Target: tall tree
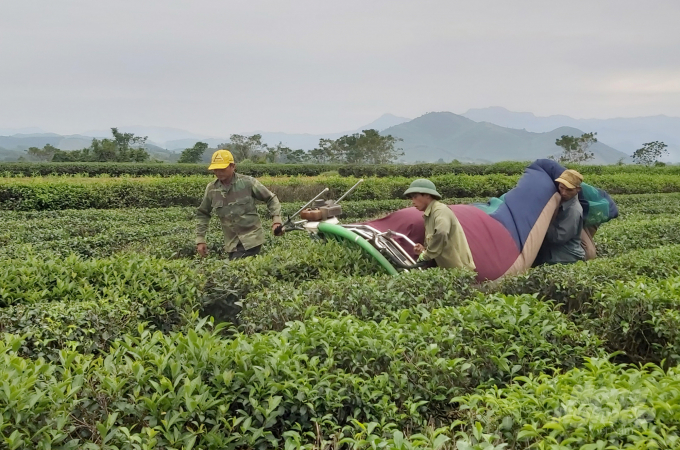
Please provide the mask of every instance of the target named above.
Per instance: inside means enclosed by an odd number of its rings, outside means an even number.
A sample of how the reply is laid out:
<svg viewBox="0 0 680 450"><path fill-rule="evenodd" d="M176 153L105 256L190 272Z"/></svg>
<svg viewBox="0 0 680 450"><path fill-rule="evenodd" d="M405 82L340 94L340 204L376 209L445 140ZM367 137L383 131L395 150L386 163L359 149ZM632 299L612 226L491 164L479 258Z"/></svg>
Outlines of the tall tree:
<svg viewBox="0 0 680 450"><path fill-rule="evenodd" d="M295 164L299 164L307 162L309 159L309 154L303 150L299 149L293 150L285 146L282 152L282 158L284 163Z"/></svg>
<svg viewBox="0 0 680 450"><path fill-rule="evenodd" d="M268 147L265 156L265 161L268 163L276 163L280 162L281 154L284 147L280 141L275 147Z"/></svg>
<svg viewBox="0 0 680 450"><path fill-rule="evenodd" d="M177 163L199 163L201 160L204 153L208 149L208 144L203 142L198 142L191 148L187 148L183 150L179 159Z"/></svg>
<svg viewBox="0 0 680 450"><path fill-rule="evenodd" d="M89 156L89 147L84 149L71 151L64 151L57 149L52 159L53 162L71 162L90 161L94 160Z"/></svg>
<svg viewBox="0 0 680 450"><path fill-rule="evenodd" d="M267 152L267 146L261 142L262 137L259 133L251 136L246 136L235 134L230 135L230 142L227 144L221 144L218 148L230 150L234 157L237 163L246 160L250 160L259 157L264 157Z"/></svg>
<svg viewBox="0 0 680 450"><path fill-rule="evenodd" d="M321 138L318 147L310 151L310 157L313 162L322 164L331 163L338 163L343 162L344 156L341 154L335 141L331 139L325 139Z"/></svg>
<svg viewBox="0 0 680 450"><path fill-rule="evenodd" d="M339 138L333 143L332 147L336 156L340 161L352 164L363 162L364 151L359 140L359 134L357 133L352 135L346 135Z"/></svg>
<svg viewBox="0 0 680 450"><path fill-rule="evenodd" d="M148 137L142 137L136 136L132 133L120 133L117 128L111 128L113 139L93 139L90 147L81 150L69 151L56 150L52 161L70 161L68 162L83 161L116 162L143 162L148 160L150 156L144 147Z"/></svg>
<svg viewBox="0 0 680 450"><path fill-rule="evenodd" d="M635 151L632 156L634 161L638 164L651 165L657 162L661 156L668 153L667 146L665 143L659 141L655 141L643 144L643 147Z"/></svg>
<svg viewBox="0 0 680 450"><path fill-rule="evenodd" d="M123 162L142 162L149 159L149 155L144 148L148 137L135 136L133 133L120 133L117 128L111 128L115 143L117 152L116 160Z"/></svg>
<svg viewBox="0 0 680 450"><path fill-rule="evenodd" d="M109 139L105 139L99 140L94 138L89 149L84 149L85 155L91 154L94 161L106 162L109 161L120 161L117 150L116 141Z"/></svg>
<svg viewBox="0 0 680 450"><path fill-rule="evenodd" d="M27 155L32 159L36 159L39 161L51 161L55 153L60 150L50 144L46 144L42 149L35 147L30 147L27 151Z"/></svg>
<svg viewBox="0 0 680 450"><path fill-rule="evenodd" d="M596 133L591 132L589 133L585 133L578 137L566 135L561 136L561 138L556 140L555 144L564 150L557 160L561 163L581 163L594 158L594 154L588 150L592 144L597 142Z"/></svg>
<svg viewBox="0 0 680 450"><path fill-rule="evenodd" d="M363 148L364 162L371 164L385 164L392 163L400 157L404 155L400 148L396 148L396 143L404 140L390 135L385 136L381 136L377 130L372 129L363 131L363 135L359 139L359 145Z"/></svg>
<svg viewBox="0 0 680 450"><path fill-rule="evenodd" d="M343 136L334 141L326 139L321 139L319 143L319 147L311 151L310 155L313 160L317 162L341 163L341 162L353 164L359 163L374 164L384 164L393 162L403 155L402 149L396 148L396 144L402 140L389 135L385 136L381 136L377 130L370 129L359 133Z"/></svg>

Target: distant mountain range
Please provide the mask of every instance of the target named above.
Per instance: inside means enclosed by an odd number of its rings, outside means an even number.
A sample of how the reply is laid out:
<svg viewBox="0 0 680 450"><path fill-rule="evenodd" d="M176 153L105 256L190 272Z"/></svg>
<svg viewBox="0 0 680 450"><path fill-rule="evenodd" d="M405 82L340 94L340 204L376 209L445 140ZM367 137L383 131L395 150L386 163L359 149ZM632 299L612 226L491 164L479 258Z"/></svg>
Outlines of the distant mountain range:
<svg viewBox="0 0 680 450"><path fill-rule="evenodd" d="M588 119L576 119L563 115L555 115L544 117L539 117L529 112L513 112L501 107L492 107L481 109L471 109L462 115L477 122L488 122L504 127L519 129L535 132L547 132L563 126L567 126L577 128L586 132L597 132L598 139L623 152L630 155L645 143L653 141L661 141L667 144L670 155L667 160L676 162L680 161L680 117L670 117L663 115L632 118Z"/></svg>
<svg viewBox="0 0 680 450"><path fill-rule="evenodd" d="M374 129L381 131L394 125L409 121L410 119L396 116L389 114L385 114L373 122L356 129L341 132L320 134L296 134L280 132L270 132L258 130L241 134L246 135L261 134L263 142L269 145L274 146L280 142L284 145L294 149L299 149L310 150L318 146L320 139L336 139L344 135L353 134L369 129ZM187 136L165 140L153 135L153 130L146 129L144 132L139 131L139 134L148 135L150 140L160 144L170 150L182 150L186 148L191 147L197 142L196 136ZM207 143L211 148L215 148L220 144L229 142L229 138L204 137L201 141ZM170 135L164 134L163 137L167 138Z"/></svg>
<svg viewBox="0 0 680 450"><path fill-rule="evenodd" d="M450 160L456 159L463 162L492 162L504 160L530 160L557 154L562 150L554 142L563 135L579 136L585 132L596 131L599 142L591 146L597 164L612 164L622 159L630 163L630 155L645 142L659 140L668 144L671 155L667 160L674 162L680 161L680 118L663 116L609 119L576 119L566 116L538 117L531 113L517 113L498 107L471 110L460 116L447 111L429 113L412 120L407 118L386 114L371 123L359 128L342 132L321 134L299 134L259 131L240 133L246 135L261 134L265 143L272 146L281 143L291 148L309 150L317 146L320 139L336 139L341 136L371 129L403 139L400 145L404 151L403 162ZM110 130L92 130L79 134L66 136L43 132L38 128L0 129L0 156L0 160L17 160L30 146L43 147L46 143L65 150L80 149L89 146L93 137L110 137ZM175 128L131 126L118 128L122 131L148 137L148 149L155 158L174 162L182 150L200 141L206 142L212 148L229 141L229 137L207 136ZM10 131L23 131L7 136L1 134Z"/></svg>
<svg viewBox="0 0 680 450"><path fill-rule="evenodd" d="M46 131L36 127L28 127L26 128L0 128L0 136L10 136L16 134L33 134L46 133Z"/></svg>
<svg viewBox="0 0 680 450"><path fill-rule="evenodd" d="M537 133L498 126L487 122L476 122L465 117L448 112L435 112L426 114L411 121L388 128L381 133L404 139L400 144L404 151L405 162L426 161L435 161L441 158L446 162L456 159L462 162L496 162L506 160L515 160L528 161L557 154L562 150L554 144L563 135L579 136L584 133L579 129L568 127L561 127L546 133ZM597 164L612 164L621 159L627 160L629 156L600 142L596 142L590 148L595 157L591 162Z"/></svg>

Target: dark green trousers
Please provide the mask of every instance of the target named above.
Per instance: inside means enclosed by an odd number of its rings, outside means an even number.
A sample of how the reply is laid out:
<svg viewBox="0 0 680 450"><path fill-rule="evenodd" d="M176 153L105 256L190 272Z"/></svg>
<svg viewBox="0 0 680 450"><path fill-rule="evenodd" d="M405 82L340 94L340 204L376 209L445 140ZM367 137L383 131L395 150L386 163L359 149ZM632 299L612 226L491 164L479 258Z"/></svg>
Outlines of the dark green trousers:
<svg viewBox="0 0 680 450"><path fill-rule="evenodd" d="M241 242L239 242L235 250L229 253L229 260L240 259L257 255L260 251L262 246L257 246L246 250L243 246Z"/></svg>

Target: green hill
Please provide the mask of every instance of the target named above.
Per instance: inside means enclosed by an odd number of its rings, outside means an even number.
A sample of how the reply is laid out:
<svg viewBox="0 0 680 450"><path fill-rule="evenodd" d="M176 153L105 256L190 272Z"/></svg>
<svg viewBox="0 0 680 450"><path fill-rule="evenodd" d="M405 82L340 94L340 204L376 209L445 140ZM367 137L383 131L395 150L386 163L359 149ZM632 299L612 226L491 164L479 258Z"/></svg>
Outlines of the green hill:
<svg viewBox="0 0 680 450"><path fill-rule="evenodd" d="M448 161L455 159L464 162L495 162L509 160L520 160L527 161L559 154L562 150L555 145L555 140L564 135L580 136L584 131L569 127L562 127L546 133L535 133L522 130L507 128L485 122L475 122L465 117L448 112L432 112L407 122L392 127L380 132L404 139L400 144L405 153L403 160L407 162L424 161L432 162L441 159ZM589 149L595 154L594 164L607 164L616 163L621 157L628 162L629 156L602 143L598 142Z"/></svg>

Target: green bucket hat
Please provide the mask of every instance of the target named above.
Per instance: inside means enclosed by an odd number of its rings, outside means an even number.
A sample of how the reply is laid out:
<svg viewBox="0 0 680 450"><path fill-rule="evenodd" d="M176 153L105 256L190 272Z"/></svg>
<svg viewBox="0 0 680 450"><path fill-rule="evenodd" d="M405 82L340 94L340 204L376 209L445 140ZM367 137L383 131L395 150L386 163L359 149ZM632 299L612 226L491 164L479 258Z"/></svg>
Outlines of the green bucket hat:
<svg viewBox="0 0 680 450"><path fill-rule="evenodd" d="M436 190L434 183L429 180L425 179L417 179L412 182L409 187L403 194L408 197L409 195L414 193L429 194L437 199L441 199L442 197Z"/></svg>

